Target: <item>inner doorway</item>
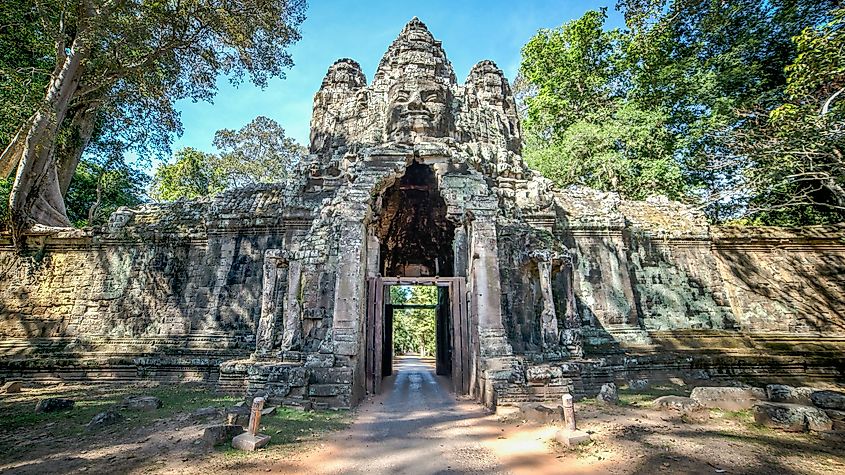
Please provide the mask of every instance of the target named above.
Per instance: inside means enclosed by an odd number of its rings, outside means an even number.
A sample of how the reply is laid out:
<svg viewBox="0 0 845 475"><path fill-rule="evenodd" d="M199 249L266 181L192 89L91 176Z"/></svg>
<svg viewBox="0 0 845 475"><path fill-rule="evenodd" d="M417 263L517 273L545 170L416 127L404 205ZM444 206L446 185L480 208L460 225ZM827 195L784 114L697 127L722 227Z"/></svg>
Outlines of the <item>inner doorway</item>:
<svg viewBox="0 0 845 475"><path fill-rule="evenodd" d="M453 391L458 395L469 394L474 382L475 363L477 352L477 337L472 330L474 328L467 303L466 283L464 278L445 278L407 277L389 278L375 277L368 280L368 302L365 338L367 347L365 354L366 391L372 394L380 393L382 378L393 373L394 340L393 327L397 312L408 310L426 310L434 313L435 335L435 356L437 374L451 377ZM391 292L390 288L422 286L433 289L428 292L431 298L420 304L409 303L401 299L396 299L398 292Z"/></svg>
<svg viewBox="0 0 845 475"><path fill-rule="evenodd" d="M435 371L437 375L449 376L451 372L451 325L448 288L434 285L389 285L386 290L388 298L385 304L384 325L382 376L390 376L393 372L392 363L395 356L415 354L423 358L433 358L435 362Z"/></svg>

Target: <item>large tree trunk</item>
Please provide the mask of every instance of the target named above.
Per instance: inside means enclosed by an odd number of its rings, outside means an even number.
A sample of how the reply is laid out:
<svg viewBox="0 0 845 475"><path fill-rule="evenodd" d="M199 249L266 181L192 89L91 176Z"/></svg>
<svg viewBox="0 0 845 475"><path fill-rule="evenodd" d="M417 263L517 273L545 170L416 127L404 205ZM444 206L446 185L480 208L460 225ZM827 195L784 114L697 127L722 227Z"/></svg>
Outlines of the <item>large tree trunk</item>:
<svg viewBox="0 0 845 475"><path fill-rule="evenodd" d="M71 227L66 211L57 173L54 152L58 130L67 112L69 103L78 85L88 51L85 44L83 31L78 33L69 52L57 66L42 104L34 115L24 139L18 159L12 158L18 165L10 197L10 206L13 230L18 233L36 224L54 227Z"/></svg>
<svg viewBox="0 0 845 475"><path fill-rule="evenodd" d="M59 186L62 197L66 196L75 171L80 161L82 155L89 143L94 131L96 114L98 109L96 104L88 104L76 110L70 122L71 137L66 145L58 148L56 156Z"/></svg>

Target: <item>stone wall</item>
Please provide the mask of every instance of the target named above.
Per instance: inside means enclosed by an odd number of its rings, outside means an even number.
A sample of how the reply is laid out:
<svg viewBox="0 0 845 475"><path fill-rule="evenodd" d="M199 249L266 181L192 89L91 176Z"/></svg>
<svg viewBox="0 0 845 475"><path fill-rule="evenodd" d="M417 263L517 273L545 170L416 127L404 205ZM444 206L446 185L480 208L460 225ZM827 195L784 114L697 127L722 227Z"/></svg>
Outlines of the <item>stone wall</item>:
<svg viewBox="0 0 845 475"><path fill-rule="evenodd" d="M265 250L285 246L286 234L309 223L282 205L280 188L262 187L231 192L209 199L117 211L105 229L83 231L77 230L27 235L22 250L14 250L8 237L0 239L0 336L3 340L0 373L22 374L48 364L33 355L48 355L50 364L62 369L54 375L71 379L108 378L155 377L167 379L190 375L192 379L215 380L220 361L250 354L254 349L257 322L261 312L262 270ZM111 374L107 367L122 368Z"/></svg>

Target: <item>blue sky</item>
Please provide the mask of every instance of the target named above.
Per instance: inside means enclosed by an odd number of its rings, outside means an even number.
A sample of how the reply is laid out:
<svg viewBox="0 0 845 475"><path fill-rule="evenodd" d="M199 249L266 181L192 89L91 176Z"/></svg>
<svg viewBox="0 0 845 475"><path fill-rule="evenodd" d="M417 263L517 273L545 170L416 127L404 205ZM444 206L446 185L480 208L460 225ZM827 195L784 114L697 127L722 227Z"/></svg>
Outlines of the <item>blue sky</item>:
<svg viewBox="0 0 845 475"><path fill-rule="evenodd" d="M188 146L211 152L214 132L223 128L238 129L260 114L280 122L288 135L307 146L313 97L317 90L328 67L337 59L347 57L359 62L370 82L380 58L408 20L415 16L419 17L442 44L454 68L459 81L463 82L472 66L480 60L490 59L496 62L510 80L514 78L520 62L520 49L538 29L555 27L580 16L588 10L608 6L608 28L622 26L622 17L614 8L615 0L591 1L544 0L530 1L509 0L465 1L431 0L425 2L398 0L361 1L337 0L311 0L302 29L302 39L289 49L295 64L287 73L285 79L273 79L264 90L247 83L235 89L223 77L218 80L219 90L213 104L181 101L177 104L184 126L184 136L175 140L174 149Z"/></svg>

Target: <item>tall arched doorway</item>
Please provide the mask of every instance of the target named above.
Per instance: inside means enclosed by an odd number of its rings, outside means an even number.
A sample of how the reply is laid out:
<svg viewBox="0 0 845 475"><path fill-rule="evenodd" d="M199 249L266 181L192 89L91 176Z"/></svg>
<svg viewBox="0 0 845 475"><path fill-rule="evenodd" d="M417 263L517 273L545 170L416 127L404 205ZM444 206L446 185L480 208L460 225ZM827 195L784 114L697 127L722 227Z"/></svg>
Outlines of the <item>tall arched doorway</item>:
<svg viewBox="0 0 845 475"><path fill-rule="evenodd" d="M380 195L376 218L372 225L372 233L379 243L378 277L371 278L368 284L368 302L366 328L366 355L367 389L371 392L379 392L381 378L392 373L394 314L410 307L391 298L390 288L397 286L436 286L437 299L426 305L434 312L436 340L435 360L437 375L451 375L455 392L464 395L469 389L469 355L466 349L471 347L469 332L470 325L466 297L465 278L455 276L454 246L455 226L447 217L447 208L438 188L437 177L432 166L414 162L397 181Z"/></svg>

